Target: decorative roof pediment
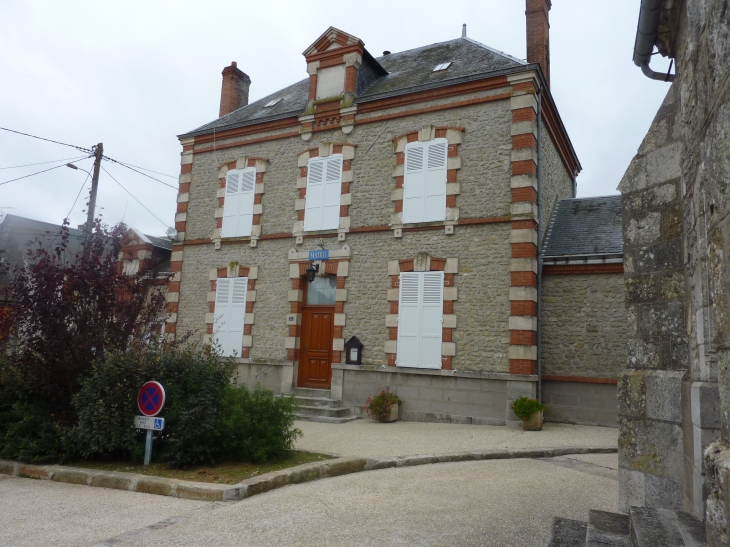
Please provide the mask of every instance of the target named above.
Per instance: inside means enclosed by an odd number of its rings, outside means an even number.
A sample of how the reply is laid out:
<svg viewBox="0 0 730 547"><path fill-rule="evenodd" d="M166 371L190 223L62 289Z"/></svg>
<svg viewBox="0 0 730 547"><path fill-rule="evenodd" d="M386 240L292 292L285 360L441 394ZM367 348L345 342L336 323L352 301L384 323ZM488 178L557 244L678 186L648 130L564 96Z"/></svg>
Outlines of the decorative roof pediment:
<svg viewBox="0 0 730 547"><path fill-rule="evenodd" d="M302 53L306 58L326 51L330 51L353 45L358 45L364 48L364 43L358 38L350 34L331 26L311 45Z"/></svg>

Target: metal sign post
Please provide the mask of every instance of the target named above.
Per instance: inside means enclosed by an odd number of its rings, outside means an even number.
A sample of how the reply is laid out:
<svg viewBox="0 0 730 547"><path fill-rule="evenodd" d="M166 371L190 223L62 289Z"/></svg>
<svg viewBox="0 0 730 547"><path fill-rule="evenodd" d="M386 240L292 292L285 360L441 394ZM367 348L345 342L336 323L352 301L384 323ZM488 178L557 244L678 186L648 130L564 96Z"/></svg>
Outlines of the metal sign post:
<svg viewBox="0 0 730 547"><path fill-rule="evenodd" d="M151 459L153 431L161 431L164 427L165 418L154 418L163 409L165 402L165 391L163 387L160 383L153 381L145 383L140 390L138 397L138 407L144 416L136 416L134 422L134 426L139 429L147 429L146 435L144 465L149 465Z"/></svg>

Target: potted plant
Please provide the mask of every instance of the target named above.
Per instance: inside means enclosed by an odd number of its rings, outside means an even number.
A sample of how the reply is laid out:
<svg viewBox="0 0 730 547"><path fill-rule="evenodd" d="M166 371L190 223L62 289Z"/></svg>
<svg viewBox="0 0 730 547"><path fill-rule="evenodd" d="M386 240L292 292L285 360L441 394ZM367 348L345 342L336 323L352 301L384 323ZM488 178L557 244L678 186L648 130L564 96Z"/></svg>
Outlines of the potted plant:
<svg viewBox="0 0 730 547"><path fill-rule="evenodd" d="M511 408L516 416L522 420L524 430L531 430L538 431L542 429L543 421L543 413L546 407L540 401L523 396L514 401Z"/></svg>
<svg viewBox="0 0 730 547"><path fill-rule="evenodd" d="M373 419L381 422L388 423L397 421L399 416L399 408L401 400L396 394L384 391L381 391L381 393L375 397L369 396L364 408L368 415Z"/></svg>

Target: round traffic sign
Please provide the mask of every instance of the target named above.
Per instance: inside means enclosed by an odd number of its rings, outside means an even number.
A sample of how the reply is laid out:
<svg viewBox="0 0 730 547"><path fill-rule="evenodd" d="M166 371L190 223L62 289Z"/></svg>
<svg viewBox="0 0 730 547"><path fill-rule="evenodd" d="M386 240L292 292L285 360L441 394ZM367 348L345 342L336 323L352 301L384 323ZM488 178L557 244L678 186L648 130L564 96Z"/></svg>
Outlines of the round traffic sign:
<svg viewBox="0 0 730 547"><path fill-rule="evenodd" d="M141 412L146 416L156 416L163 408L165 401L165 391L162 385L155 381L149 381L144 384L140 390L138 396L138 406Z"/></svg>

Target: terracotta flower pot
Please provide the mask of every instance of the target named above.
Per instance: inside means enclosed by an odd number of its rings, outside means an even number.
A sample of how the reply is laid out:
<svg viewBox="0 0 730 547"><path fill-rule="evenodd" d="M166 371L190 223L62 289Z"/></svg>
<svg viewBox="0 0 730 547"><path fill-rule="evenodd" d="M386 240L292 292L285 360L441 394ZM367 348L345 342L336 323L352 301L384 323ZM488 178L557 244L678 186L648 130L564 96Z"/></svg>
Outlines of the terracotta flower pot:
<svg viewBox="0 0 730 547"><path fill-rule="evenodd" d="M522 420L523 426L523 430L527 430L538 431L542 429L543 423L543 411L534 411L529 418Z"/></svg>
<svg viewBox="0 0 730 547"><path fill-rule="evenodd" d="M391 423L397 421L399 417L399 405L400 404L396 403L391 406L390 413L380 418L379 421L385 423Z"/></svg>

